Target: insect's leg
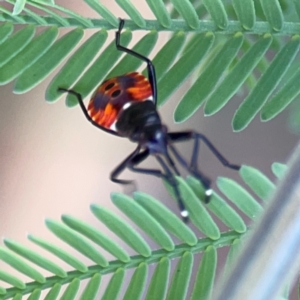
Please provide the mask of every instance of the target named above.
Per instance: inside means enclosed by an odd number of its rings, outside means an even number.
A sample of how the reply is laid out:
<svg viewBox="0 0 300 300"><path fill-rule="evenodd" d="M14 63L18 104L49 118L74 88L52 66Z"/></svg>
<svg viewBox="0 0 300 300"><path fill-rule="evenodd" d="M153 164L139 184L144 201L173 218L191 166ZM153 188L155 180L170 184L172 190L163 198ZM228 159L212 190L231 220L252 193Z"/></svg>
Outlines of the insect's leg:
<svg viewBox="0 0 300 300"><path fill-rule="evenodd" d="M165 179L171 186L173 189L175 196L175 197L177 200L180 212L184 222L187 222L188 220L188 212L186 209L183 201L178 187L178 183L175 177L170 170L167 165L161 157L157 155L158 156L155 156L157 160L165 171L165 174L161 173L161 177Z"/></svg>
<svg viewBox="0 0 300 300"><path fill-rule="evenodd" d="M140 146L138 146L129 156L114 169L111 173L110 178L113 182L121 184L130 184L134 182L131 180L124 180L116 178L130 165L130 164L133 159L138 155L140 150Z"/></svg>
<svg viewBox="0 0 300 300"><path fill-rule="evenodd" d="M155 106L157 102L157 83L155 71L155 68L151 60L145 56L141 55L141 54L134 51L125 47L120 44L120 35L124 25L124 20L120 19L119 27L117 32L116 33L116 48L121 51L123 51L140 59L147 63L148 78L152 89L152 95L154 100Z"/></svg>
<svg viewBox="0 0 300 300"><path fill-rule="evenodd" d="M172 145L169 146L171 150L182 165L194 175L200 178L204 185L206 189L206 197L205 201L208 202L212 191L210 188L211 181L200 172L197 167L197 164L199 152L199 142L202 140L207 146L211 151L224 166L230 168L234 170L239 170L241 166L229 163L228 161L204 135L193 131L187 131L185 132L179 132L169 133L168 136L171 141L176 142L185 141L193 139L194 140L194 144L190 166L186 162Z"/></svg>
<svg viewBox="0 0 300 300"><path fill-rule="evenodd" d="M180 132L168 133L168 137L174 142L186 141L192 139L196 140L195 141L192 158L191 162L191 166L196 166L197 164L198 145L198 141L203 141L210 150L224 166L234 170L238 170L242 167L239 165L231 164L216 148L206 137L205 135L192 131L188 131L184 132Z"/></svg>
<svg viewBox="0 0 300 300"><path fill-rule="evenodd" d="M77 98L79 104L87 120L93 124L93 125L102 130L115 135L118 135L118 133L112 130L107 129L99 125L99 124L92 120L92 119L88 113L88 112L83 102L81 94L73 90L71 90L63 88L58 88L58 91L65 93L63 92L69 93L73 95Z"/></svg>

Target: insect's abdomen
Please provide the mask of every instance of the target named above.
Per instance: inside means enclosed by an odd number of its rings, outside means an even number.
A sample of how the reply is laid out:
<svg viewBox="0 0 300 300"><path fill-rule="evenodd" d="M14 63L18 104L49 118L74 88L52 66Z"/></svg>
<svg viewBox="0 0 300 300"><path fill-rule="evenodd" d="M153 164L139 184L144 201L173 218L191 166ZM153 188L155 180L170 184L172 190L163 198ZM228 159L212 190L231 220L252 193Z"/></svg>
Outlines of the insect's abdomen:
<svg viewBox="0 0 300 300"><path fill-rule="evenodd" d="M108 129L115 130L114 125L118 118L120 112L127 103L144 101L152 97L152 92L151 85L146 77L136 72L132 72L127 74L109 79L102 83L95 92L88 106L88 111L92 119L101 126Z"/></svg>

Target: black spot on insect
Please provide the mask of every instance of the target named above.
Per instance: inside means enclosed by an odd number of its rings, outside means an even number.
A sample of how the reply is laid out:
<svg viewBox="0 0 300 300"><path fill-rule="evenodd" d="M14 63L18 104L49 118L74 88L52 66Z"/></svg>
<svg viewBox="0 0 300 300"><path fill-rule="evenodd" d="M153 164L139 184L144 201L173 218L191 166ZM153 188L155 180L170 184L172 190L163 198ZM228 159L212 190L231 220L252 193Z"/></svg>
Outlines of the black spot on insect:
<svg viewBox="0 0 300 300"><path fill-rule="evenodd" d="M115 98L121 94L121 90L117 90L115 91L111 94L112 99L113 98Z"/></svg>
<svg viewBox="0 0 300 300"><path fill-rule="evenodd" d="M105 91L107 91L111 89L115 84L116 83L111 82L113 83L108 84L105 88Z"/></svg>

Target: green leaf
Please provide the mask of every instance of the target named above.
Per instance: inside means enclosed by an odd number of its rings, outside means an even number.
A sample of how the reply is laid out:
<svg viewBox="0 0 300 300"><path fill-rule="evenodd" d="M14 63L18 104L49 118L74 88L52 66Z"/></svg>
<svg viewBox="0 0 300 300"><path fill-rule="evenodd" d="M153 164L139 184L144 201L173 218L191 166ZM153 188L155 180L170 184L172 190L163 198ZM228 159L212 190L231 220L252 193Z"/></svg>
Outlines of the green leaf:
<svg viewBox="0 0 300 300"><path fill-rule="evenodd" d="M190 28L197 29L199 26L199 20L195 10L190 1L186 0L171 0L176 10L177 10Z"/></svg>
<svg viewBox="0 0 300 300"><path fill-rule="evenodd" d="M47 77L50 73L69 53L81 39L83 36L83 29L75 29L67 34L61 38L43 55L22 74L16 81L14 85L14 92L18 94L24 93L37 85Z"/></svg>
<svg viewBox="0 0 300 300"><path fill-rule="evenodd" d="M80 282L78 278L76 278L72 280L72 281L67 287L62 296L60 299L61 300L74 300L76 296L80 286Z"/></svg>
<svg viewBox="0 0 300 300"><path fill-rule="evenodd" d="M214 192L211 197L210 202L206 206L209 210L213 212L225 225L237 232L241 233L245 232L247 228L245 223L239 214L231 207L226 203L227 202ZM199 181L194 178L190 176L187 178L187 182L199 199L203 198L205 191L203 187L199 182Z"/></svg>
<svg viewBox="0 0 300 300"><path fill-rule="evenodd" d="M28 300L38 300L40 299L41 291L40 289L35 289L30 295L27 299Z"/></svg>
<svg viewBox="0 0 300 300"><path fill-rule="evenodd" d="M243 165L241 169L240 170L240 174L243 179L248 186L256 193L256 195L265 201L267 200L275 189L275 185L262 173L258 170L252 167Z"/></svg>
<svg viewBox="0 0 300 300"><path fill-rule="evenodd" d="M14 5L13 12L12 14L15 15L17 15L21 13L25 6L26 2L26 0L16 0Z"/></svg>
<svg viewBox="0 0 300 300"><path fill-rule="evenodd" d="M47 294L45 298L43 299L46 300L54 300L58 299L58 296L61 289L61 285L57 283L53 285L53 286Z"/></svg>
<svg viewBox="0 0 300 300"><path fill-rule="evenodd" d="M95 273L89 281L80 298L80 300L87 300L87 299L91 300L96 299L97 293L99 289L101 281L101 276L99 273Z"/></svg>
<svg viewBox="0 0 300 300"><path fill-rule="evenodd" d="M247 30L251 30L253 27L255 23L256 16L255 15L255 11L254 2L251 0L242 0L244 1L238 0L232 0L233 6L238 18L241 23L242 26Z"/></svg>
<svg viewBox="0 0 300 300"><path fill-rule="evenodd" d="M30 266L23 260L18 257L10 251L4 248L0 247L0 259L8 264L20 272L26 275L36 281L40 283L45 283L46 280L42 274Z"/></svg>
<svg viewBox="0 0 300 300"><path fill-rule="evenodd" d="M114 16L112 12L111 12L102 4L97 0L84 0L85 4L86 3L102 17L106 20L113 26L117 28L119 24L119 23L118 19Z"/></svg>
<svg viewBox="0 0 300 300"><path fill-rule="evenodd" d="M4 42L1 44L0 61L0 67L11 60L11 59L24 49L29 42L30 42L33 37L35 33L35 26L33 25L28 25L13 35Z"/></svg>
<svg viewBox="0 0 300 300"><path fill-rule="evenodd" d="M121 290L123 282L124 282L125 274L125 270L122 268L118 268L111 278L109 283L106 289L104 294L101 299L104 300L118 300L119 294Z"/></svg>
<svg viewBox="0 0 300 300"><path fill-rule="evenodd" d="M70 88L75 81L81 76L85 69L95 57L105 42L107 38L107 30L100 30L90 37L72 56L62 68L57 75L53 78L46 91L45 98L47 101L51 102L55 100L62 95L57 91L58 87Z"/></svg>
<svg viewBox="0 0 300 300"><path fill-rule="evenodd" d="M11 250L30 261L37 265L62 278L68 277L66 273L61 267L40 255L34 251L16 242L9 239L4 239L4 244Z"/></svg>
<svg viewBox="0 0 300 300"><path fill-rule="evenodd" d="M229 73L220 84L212 93L206 103L204 111L206 115L211 115L215 113L221 109L240 88L244 82L250 75L253 70L259 62L263 57L270 46L272 41L272 35L266 34L247 51L242 57L234 66Z"/></svg>
<svg viewBox="0 0 300 300"><path fill-rule="evenodd" d="M145 287L147 278L148 271L148 267L146 263L141 263L136 269L132 277L128 287L123 298L123 300L141 299L141 296Z"/></svg>
<svg viewBox="0 0 300 300"><path fill-rule="evenodd" d="M268 121L272 119L285 109L299 94L300 92L299 81L300 71L300 67L297 72L292 76L284 86L283 88L279 90L277 94L270 99L263 107L261 111L261 120L264 121Z"/></svg>
<svg viewBox="0 0 300 300"><path fill-rule="evenodd" d="M217 26L222 29L225 29L228 25L228 19L227 14L224 7L223 3L219 0L203 0L203 3L205 7L211 16L216 25Z"/></svg>
<svg viewBox="0 0 300 300"><path fill-rule="evenodd" d="M155 67L156 73L156 78L158 82L168 70L176 58L181 49L184 44L186 37L185 33L182 31L178 31L180 32L175 32L171 38L165 43L163 47L158 53L155 57L152 62ZM142 73L145 75L147 74L147 67Z"/></svg>
<svg viewBox="0 0 300 300"><path fill-rule="evenodd" d="M217 253L216 249L212 246L208 246L205 251L202 258L199 266L194 284L193 290L191 295L190 300L205 299L210 299L213 290L217 264Z"/></svg>
<svg viewBox="0 0 300 300"><path fill-rule="evenodd" d="M136 8L131 2L130 0L115 0L116 2L128 15L138 26L142 28L146 26L146 23L144 19L137 9Z"/></svg>
<svg viewBox="0 0 300 300"><path fill-rule="evenodd" d="M137 252L145 257L149 257L151 254L151 250L149 246L141 236L128 224L118 216L109 210L105 208L98 205L91 205L91 210L94 215L112 231Z"/></svg>
<svg viewBox="0 0 300 300"><path fill-rule="evenodd" d="M132 199L124 195L116 193L111 194L112 202L140 228L149 236L159 245L164 249L171 252L174 248L174 244L171 238L160 224L144 209L139 205Z"/></svg>
<svg viewBox="0 0 300 300"><path fill-rule="evenodd" d="M58 34L58 30L57 27L50 27L50 28L41 33L41 34L32 40L21 52L16 55L12 61L9 61L0 68L0 85L10 82L23 72L29 67L37 61L51 46L55 40Z"/></svg>
<svg viewBox="0 0 300 300"><path fill-rule="evenodd" d="M158 105L160 106L165 103L168 98L178 89L180 85L192 72L199 64L211 47L213 43L214 39L214 35L211 33L204 34L198 34L194 36L194 42L190 44L190 46L180 58L172 67L158 82Z"/></svg>
<svg viewBox="0 0 300 300"><path fill-rule="evenodd" d="M77 270L83 273L87 272L88 269L86 265L84 264L78 259L66 251L57 246L56 246L49 242L39 238L32 235L28 235L28 239L53 254Z"/></svg>
<svg viewBox="0 0 300 300"><path fill-rule="evenodd" d="M168 258L166 257L162 257L164 258L161 258L157 265L152 277L151 282L150 282L145 300L150 300L165 299L167 291L169 281L170 267L170 262Z"/></svg>
<svg viewBox="0 0 300 300"><path fill-rule="evenodd" d="M288 167L284 164L278 163L273 163L272 166L272 171L275 176L279 178L281 178L285 175L287 168Z"/></svg>
<svg viewBox="0 0 300 300"><path fill-rule="evenodd" d="M6 282L11 285L19 289L24 289L26 288L26 284L21 280L15 276L12 275L4 271L0 270L0 280Z"/></svg>
<svg viewBox="0 0 300 300"><path fill-rule="evenodd" d="M238 184L232 180L227 178L221 177L219 177L216 182L218 187L228 198L230 200L242 211L249 217L252 219L256 218L262 212L262 208L260 204L243 188Z"/></svg>
<svg viewBox="0 0 300 300"><path fill-rule="evenodd" d="M0 44L2 48L2 43L10 36L13 31L13 23L11 22L6 22L0 25Z"/></svg>
<svg viewBox="0 0 300 300"><path fill-rule="evenodd" d="M243 40L243 36L241 33L237 33L229 40L225 43L216 56L214 60L212 60L206 68L194 83L190 89L186 93L176 108L174 115L175 122L182 122L195 113L198 108L199 108L206 98L213 90L220 79L222 75L235 57L242 44Z"/></svg>
<svg viewBox="0 0 300 300"><path fill-rule="evenodd" d="M292 62L299 49L300 43L300 37L297 35L292 38L281 50L276 56L273 60L265 73L261 77L258 83L244 101L239 107L235 114L233 121L233 129L236 131L240 131L247 127L247 126L255 116L264 104L269 96L276 86L278 84Z"/></svg>
<svg viewBox="0 0 300 300"><path fill-rule="evenodd" d="M188 287L190 280L192 270L193 262L193 256L191 252L185 252L182 257L178 263L174 273L171 281L171 285L169 289L168 294L166 299L168 300L172 300L174 299L178 300L182 299L182 300L186 299L186 296Z"/></svg>
<svg viewBox="0 0 300 300"><path fill-rule="evenodd" d="M104 79L106 75L116 62L118 58L122 55L122 52L117 50L115 45L115 41L112 41L109 45L94 62L76 83L72 89L81 94L84 99L89 93L93 91L100 82ZM122 46L126 47L130 41L132 37L131 32L125 31L121 36ZM74 95L68 94L66 101L67 106L71 107L78 104L78 100Z"/></svg>
<svg viewBox="0 0 300 300"><path fill-rule="evenodd" d="M168 209L161 203L152 197L144 193L138 192L134 192L134 199L156 219L160 224L174 235L180 240L185 243L191 246L197 244L197 238L193 231L183 223L181 219L180 219L173 213Z"/></svg>
<svg viewBox="0 0 300 300"><path fill-rule="evenodd" d="M267 20L270 24L273 29L277 31L281 30L281 29L283 25L284 18L283 17L282 10L280 6L280 4L278 0L270 0L266 1L264 0L260 0L260 5L261 3L262 8Z"/></svg>
<svg viewBox="0 0 300 300"><path fill-rule="evenodd" d="M48 228L58 237L64 242L68 244L75 249L96 263L104 267L109 265L107 261L102 254L100 254L98 250L90 243L86 239L82 237L74 231L70 229L65 225L53 220L46 219L45 223Z"/></svg>
<svg viewBox="0 0 300 300"><path fill-rule="evenodd" d="M106 235L101 232L94 227L76 218L66 215L62 215L62 221L72 229L76 231L85 236L94 242L123 262L129 262L130 260L129 256L126 251L110 238Z"/></svg>
<svg viewBox="0 0 300 300"><path fill-rule="evenodd" d="M150 8L160 24L165 27L168 28L170 28L171 24L171 19L167 9L163 1L161 0L146 0L147 3Z"/></svg>

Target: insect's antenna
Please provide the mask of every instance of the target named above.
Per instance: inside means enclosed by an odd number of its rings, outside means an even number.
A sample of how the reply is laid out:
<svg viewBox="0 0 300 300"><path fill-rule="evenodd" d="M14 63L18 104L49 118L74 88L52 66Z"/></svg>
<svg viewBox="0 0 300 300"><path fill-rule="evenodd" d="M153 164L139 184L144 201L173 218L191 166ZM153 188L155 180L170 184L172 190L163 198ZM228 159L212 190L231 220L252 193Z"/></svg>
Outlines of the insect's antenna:
<svg viewBox="0 0 300 300"><path fill-rule="evenodd" d="M158 155L155 156L155 157L165 171L165 178L169 184L170 184L173 189L175 196L175 197L177 200L180 212L184 222L187 222L188 220L188 212L186 209L182 199L181 196L176 178L162 158Z"/></svg>

